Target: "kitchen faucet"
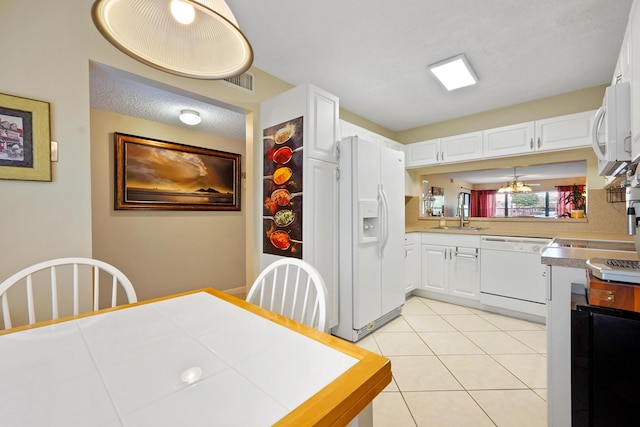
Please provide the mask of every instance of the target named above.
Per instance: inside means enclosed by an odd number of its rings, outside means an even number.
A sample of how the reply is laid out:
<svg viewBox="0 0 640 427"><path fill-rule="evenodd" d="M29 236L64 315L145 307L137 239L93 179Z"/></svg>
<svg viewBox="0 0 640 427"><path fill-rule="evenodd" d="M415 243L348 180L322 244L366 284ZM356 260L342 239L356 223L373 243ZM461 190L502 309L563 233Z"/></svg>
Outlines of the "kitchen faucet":
<svg viewBox="0 0 640 427"><path fill-rule="evenodd" d="M469 222L468 217L465 221L464 210L464 198L465 192L459 192L458 195L458 212L460 219L460 226L462 229L465 225L469 225Z"/></svg>

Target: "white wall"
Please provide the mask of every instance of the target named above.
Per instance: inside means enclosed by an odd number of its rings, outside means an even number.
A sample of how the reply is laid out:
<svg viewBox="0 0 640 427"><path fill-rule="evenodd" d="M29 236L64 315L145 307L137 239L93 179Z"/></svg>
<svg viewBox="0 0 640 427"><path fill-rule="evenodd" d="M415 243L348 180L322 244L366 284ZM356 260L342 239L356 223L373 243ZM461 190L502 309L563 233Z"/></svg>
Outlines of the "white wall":
<svg viewBox="0 0 640 427"><path fill-rule="evenodd" d="M87 1L52 2L42 1L1 1L0 6L2 21L0 27L3 55L0 77L0 92L50 102L51 106L51 135L54 140L59 141L60 161L53 165L53 182L0 181L0 221L3 225L0 240L2 259L0 263L0 279L20 268L41 260L61 256L87 256L91 255L89 131L88 65L85 54L87 38L80 35L86 34L90 22L76 19L79 13L88 12Z"/></svg>
<svg viewBox="0 0 640 427"><path fill-rule="evenodd" d="M251 93L221 82L181 78L153 69L126 56L104 39L94 27L90 12L93 1L87 0L0 0L2 54L0 77L0 92L49 102L51 106L51 138L59 142L60 161L53 166L53 182L33 182L0 180L0 249L2 256L0 263L0 281L23 267L45 259L64 256L92 256L90 145L89 66L91 60L246 109L248 113L247 164L253 165L253 142L261 143L258 125L254 126L253 122L259 123L259 106L261 102L292 86L256 69L250 71L256 75L256 92ZM256 234L253 215L247 215L246 266L232 266L236 268L246 268L248 280L256 273ZM260 200L254 189L256 179L250 167L248 171L245 210L252 213Z"/></svg>
<svg viewBox="0 0 640 427"><path fill-rule="evenodd" d="M127 275L134 285L139 299L143 300L180 292L207 287L226 290L245 287L245 218L248 211L244 208L245 196L241 191L241 211L178 211L114 210L114 132L118 132L240 154L243 171L245 158L245 142L188 129L140 119L100 110L91 109L91 136L92 218L93 256L117 266Z"/></svg>

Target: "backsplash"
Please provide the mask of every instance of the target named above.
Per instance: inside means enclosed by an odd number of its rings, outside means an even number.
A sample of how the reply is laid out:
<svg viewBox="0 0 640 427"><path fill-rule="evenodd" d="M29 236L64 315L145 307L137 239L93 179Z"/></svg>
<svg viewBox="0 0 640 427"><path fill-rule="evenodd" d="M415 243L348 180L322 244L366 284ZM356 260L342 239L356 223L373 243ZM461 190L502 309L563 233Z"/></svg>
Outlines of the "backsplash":
<svg viewBox="0 0 640 427"><path fill-rule="evenodd" d="M615 239L632 239L626 235L626 208L625 203L608 203L605 189L587 190L587 219L572 219L568 218L554 219L512 218L470 218L470 226L484 227L490 230L506 230L524 235L540 235L541 231L553 235L564 232L571 233L603 233L615 235ZM405 197L405 224L408 229L421 229L438 225L438 217L424 218L419 218L419 197ZM453 226L457 219L453 217L447 217L447 223Z"/></svg>

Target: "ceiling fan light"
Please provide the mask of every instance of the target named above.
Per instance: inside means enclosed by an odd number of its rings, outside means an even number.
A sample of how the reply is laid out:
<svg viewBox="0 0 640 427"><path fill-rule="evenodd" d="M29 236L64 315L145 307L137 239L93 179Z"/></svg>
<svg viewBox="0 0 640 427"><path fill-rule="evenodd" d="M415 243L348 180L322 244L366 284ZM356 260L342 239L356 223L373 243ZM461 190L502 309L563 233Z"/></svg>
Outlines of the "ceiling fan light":
<svg viewBox="0 0 640 427"><path fill-rule="evenodd" d="M196 125L200 123L201 119L200 115L197 111L189 110L182 110L179 117L182 122L188 125Z"/></svg>

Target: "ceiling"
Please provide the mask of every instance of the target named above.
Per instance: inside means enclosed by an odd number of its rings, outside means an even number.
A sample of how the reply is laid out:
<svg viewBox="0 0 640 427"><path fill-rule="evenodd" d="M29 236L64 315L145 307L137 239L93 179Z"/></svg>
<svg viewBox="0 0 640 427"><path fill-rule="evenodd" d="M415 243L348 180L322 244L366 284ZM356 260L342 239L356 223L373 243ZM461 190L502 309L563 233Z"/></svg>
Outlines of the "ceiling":
<svg viewBox="0 0 640 427"><path fill-rule="evenodd" d="M90 62L90 107L166 124L173 126L188 128L243 141L246 137L245 113L238 109L220 102L203 96L164 85L158 82L101 64ZM184 124L178 118L179 114L182 109L191 109L199 112L203 121L195 127Z"/></svg>
<svg viewBox="0 0 640 427"><path fill-rule="evenodd" d="M400 131L610 82L627 23L632 0L483 0L406 0L393 2L386 0L332 0L318 1L262 0L255 2L243 0L226 0L253 47L255 59L253 65L292 84L311 83L338 96L341 107L393 131ZM461 53L465 54L480 79L477 85L448 92L433 77L426 66Z"/></svg>
<svg viewBox="0 0 640 427"><path fill-rule="evenodd" d="M272 0L250 1L226 0L254 49L254 66L292 84L312 83L338 96L341 107L393 131L399 131L607 83L611 80L633 0L547 0L525 1L503 0L406 0L399 2L376 0L326 0L322 2ZM204 122L195 129L241 140L245 138L245 112L199 95L182 91L98 64L92 64L90 78L91 107L184 127L176 117L181 108L195 109L202 112ZM480 79L477 85L448 92L430 75L427 65L461 53L465 54Z"/></svg>

